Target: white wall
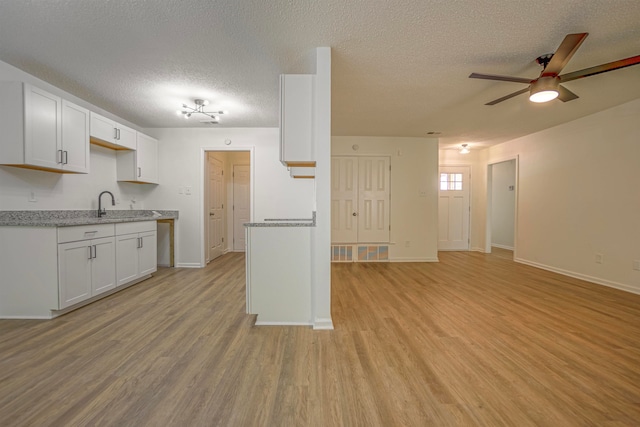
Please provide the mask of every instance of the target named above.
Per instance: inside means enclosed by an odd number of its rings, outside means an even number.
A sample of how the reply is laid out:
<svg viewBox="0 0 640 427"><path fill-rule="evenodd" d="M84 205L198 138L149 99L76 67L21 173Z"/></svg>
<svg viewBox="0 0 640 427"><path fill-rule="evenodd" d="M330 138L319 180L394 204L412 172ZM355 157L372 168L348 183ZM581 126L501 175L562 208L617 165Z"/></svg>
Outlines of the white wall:
<svg viewBox="0 0 640 427"><path fill-rule="evenodd" d="M116 178L116 160L115 151L91 145L90 154L90 174L62 174L4 166L0 166L0 210L74 210L97 209L97 197L101 191L108 190L112 192L119 203L116 207L107 206L108 209L145 209L145 197L155 186L126 183L117 183ZM0 81L21 81L29 83L73 102L86 108L117 120L122 123L135 128L133 124L118 118L113 115L20 70L0 61ZM32 191L37 202L29 202ZM0 147L2 144L2 136L0 132ZM136 203L131 202L135 197Z"/></svg>
<svg viewBox="0 0 640 427"><path fill-rule="evenodd" d="M640 99L549 129L489 148L483 165L499 160L519 156L518 216L516 234L516 260L595 282L640 293L640 271L632 270L633 260L640 260L640 228L637 223L640 210L640 119ZM485 220L482 207L473 211L479 223ZM595 253L603 254L603 264L595 263Z"/></svg>
<svg viewBox="0 0 640 427"><path fill-rule="evenodd" d="M370 155L391 157L391 202L390 207L391 239L392 243L389 249L390 261L437 261L438 203L437 179L438 175L438 140L425 138L387 137L332 137L332 156L363 156ZM360 147L357 151L352 150L354 143ZM409 248L405 244L406 240L410 242ZM420 196L421 191L425 193L425 197Z"/></svg>
<svg viewBox="0 0 640 427"><path fill-rule="evenodd" d="M180 216L176 224L176 266L200 267L203 262L201 244L204 237L201 232L203 221L203 179L205 150L254 150L254 157L252 164L252 202L253 215L252 222L259 222L267 218L309 218L314 207L314 184L312 180L294 180L283 165L279 162L279 132L277 128L251 128L243 129L221 128L168 128L164 129L149 129L145 132L160 139L159 158L160 184L147 197L146 204L154 209L179 210ZM191 187L191 195L178 194L178 187ZM227 139L232 140L230 145L224 144Z"/></svg>
<svg viewBox="0 0 640 427"><path fill-rule="evenodd" d="M514 243L515 198L516 170L515 160L510 160L491 165L492 170L491 175L492 196L491 203L491 245L507 249L513 249Z"/></svg>

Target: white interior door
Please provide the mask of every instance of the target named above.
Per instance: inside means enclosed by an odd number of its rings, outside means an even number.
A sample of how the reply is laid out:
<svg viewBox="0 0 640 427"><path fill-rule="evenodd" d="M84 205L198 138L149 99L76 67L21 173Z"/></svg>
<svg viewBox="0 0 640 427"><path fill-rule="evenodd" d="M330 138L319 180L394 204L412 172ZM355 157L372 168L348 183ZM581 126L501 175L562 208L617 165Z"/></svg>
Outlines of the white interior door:
<svg viewBox="0 0 640 427"><path fill-rule="evenodd" d="M365 157L359 158L358 175L358 242L379 243L389 241L389 205L390 157Z"/></svg>
<svg viewBox="0 0 640 427"><path fill-rule="evenodd" d="M245 233L244 224L250 222L250 165L234 165L233 170L233 226L234 232L233 251L245 251Z"/></svg>
<svg viewBox="0 0 640 427"><path fill-rule="evenodd" d="M331 239L333 243L354 243L358 241L357 215L358 205L358 186L357 182L358 176L358 158L354 157L332 157L332 163L331 167L332 173L332 186L331 217L332 234Z"/></svg>
<svg viewBox="0 0 640 427"><path fill-rule="evenodd" d="M438 250L469 250L469 222L470 204L469 200L470 172L469 166L440 166L439 191L439 200L438 207L439 217Z"/></svg>
<svg viewBox="0 0 640 427"><path fill-rule="evenodd" d="M390 157L346 157L332 157L332 243L377 243L388 242L390 233L389 229Z"/></svg>
<svg viewBox="0 0 640 427"><path fill-rule="evenodd" d="M209 154L208 162L209 186L208 184L209 195L208 199L209 205L209 234L208 238L209 256L209 261L214 259L223 254L223 243L224 219L223 202L224 198L223 177L223 164L221 160L217 159Z"/></svg>

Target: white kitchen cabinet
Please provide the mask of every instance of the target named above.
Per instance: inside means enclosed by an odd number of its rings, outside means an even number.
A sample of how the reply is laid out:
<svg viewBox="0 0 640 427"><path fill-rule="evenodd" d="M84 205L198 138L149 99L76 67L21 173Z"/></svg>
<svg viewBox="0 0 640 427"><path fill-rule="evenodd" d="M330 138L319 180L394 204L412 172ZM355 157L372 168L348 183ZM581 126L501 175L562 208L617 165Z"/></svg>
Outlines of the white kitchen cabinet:
<svg viewBox="0 0 640 427"><path fill-rule="evenodd" d="M315 167L315 161L313 154L314 114L314 91L315 75L280 75L280 161L287 167Z"/></svg>
<svg viewBox="0 0 640 427"><path fill-rule="evenodd" d="M136 151L119 151L117 154L117 180L121 181L139 183L149 183L156 184L159 182L158 171L158 140L138 132L137 134Z"/></svg>
<svg viewBox="0 0 640 427"><path fill-rule="evenodd" d="M137 131L91 111L90 118L90 139L92 143L116 150L136 150L136 137Z"/></svg>
<svg viewBox="0 0 640 427"><path fill-rule="evenodd" d="M26 83L18 82L1 82L0 87L0 127L2 134L0 138L3 148L0 152L0 164L18 167L65 173L89 173L89 111L48 92Z"/></svg>
<svg viewBox="0 0 640 427"><path fill-rule="evenodd" d="M117 257L116 261L117 287L148 275L157 270L157 225L155 221L143 221L145 222L126 223L116 224L116 251Z"/></svg>
<svg viewBox="0 0 640 427"><path fill-rule="evenodd" d="M116 287L115 262L115 237L106 237L102 238L58 244L59 302L59 308L63 309Z"/></svg>

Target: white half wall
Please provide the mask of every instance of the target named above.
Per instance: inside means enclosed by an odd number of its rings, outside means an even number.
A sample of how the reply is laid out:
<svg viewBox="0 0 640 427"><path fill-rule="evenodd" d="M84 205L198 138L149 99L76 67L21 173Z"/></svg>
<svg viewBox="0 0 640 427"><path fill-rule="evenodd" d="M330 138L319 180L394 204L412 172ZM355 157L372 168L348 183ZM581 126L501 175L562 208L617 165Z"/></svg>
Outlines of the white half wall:
<svg viewBox="0 0 640 427"><path fill-rule="evenodd" d="M640 228L637 223L640 210L640 119L640 99L583 118L489 148L483 162L485 166L501 159L519 157L517 239L517 261L533 265L598 283L640 293L640 271L633 269L634 260L640 260ZM473 210L476 216L484 216L485 209ZM596 254L602 254L602 263L596 262ZM485 218L478 218L476 222L482 223Z"/></svg>
<svg viewBox="0 0 640 427"><path fill-rule="evenodd" d="M389 156L391 160L391 191L390 218L391 226L389 255L390 261L437 261L438 205L438 139L425 138L389 137L347 137L333 136L332 141L332 156ZM353 150L355 145L359 146L357 150Z"/></svg>

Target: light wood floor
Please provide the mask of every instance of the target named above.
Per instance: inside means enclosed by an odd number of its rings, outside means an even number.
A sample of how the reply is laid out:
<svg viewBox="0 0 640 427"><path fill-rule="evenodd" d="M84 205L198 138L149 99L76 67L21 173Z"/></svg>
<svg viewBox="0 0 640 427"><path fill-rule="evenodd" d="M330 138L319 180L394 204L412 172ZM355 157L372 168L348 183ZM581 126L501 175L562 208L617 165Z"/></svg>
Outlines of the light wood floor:
<svg viewBox="0 0 640 427"><path fill-rule="evenodd" d="M254 327L252 317L244 314L244 255L227 254L204 269L162 269L152 279L52 321L0 321L0 426L363 426L631 426L640 424L640 297L513 263L503 250L491 255L457 252L440 253L441 263L373 264L332 264L334 331L314 331L305 327Z"/></svg>

